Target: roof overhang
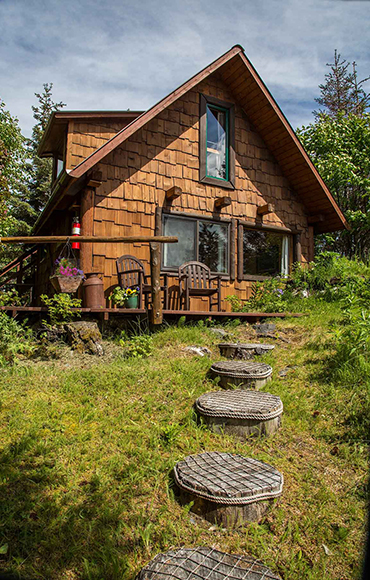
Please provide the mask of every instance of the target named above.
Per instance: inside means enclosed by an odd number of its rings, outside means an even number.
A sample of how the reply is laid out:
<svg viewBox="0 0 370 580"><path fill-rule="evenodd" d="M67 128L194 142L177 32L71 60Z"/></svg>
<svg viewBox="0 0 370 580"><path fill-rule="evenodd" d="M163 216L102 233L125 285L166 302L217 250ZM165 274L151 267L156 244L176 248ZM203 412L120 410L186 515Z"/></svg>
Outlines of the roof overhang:
<svg viewBox="0 0 370 580"><path fill-rule="evenodd" d="M38 155L41 157L50 157L63 152L64 145L68 124L71 121L83 122L84 121L94 121L98 124L99 120L121 122L125 125L131 122L143 113L143 111L54 111L51 115L38 149Z"/></svg>

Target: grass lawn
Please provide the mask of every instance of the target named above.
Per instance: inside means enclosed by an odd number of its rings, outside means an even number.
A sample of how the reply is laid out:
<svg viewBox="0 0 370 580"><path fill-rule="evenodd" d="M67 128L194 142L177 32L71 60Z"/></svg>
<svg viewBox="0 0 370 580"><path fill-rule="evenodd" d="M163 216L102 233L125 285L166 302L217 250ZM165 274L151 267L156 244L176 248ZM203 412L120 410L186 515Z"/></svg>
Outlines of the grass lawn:
<svg viewBox="0 0 370 580"><path fill-rule="evenodd" d="M204 326L170 327L155 333L153 354L145 359L118 359L108 362L89 357L85 360L23 363L3 372L0 389L0 571L15 572L30 578L107 580L132 579L144 564L158 553L174 547L204 545L235 553L245 553L258 558L287 580L346 580L358 577L362 559L367 503L367 443L363 436L362 399L368 404L368 385L332 382L333 353L330 334L338 316L333 309L327 308L300 319L287 319L276 322L282 340L277 339L274 352L263 359L274 368L273 379L264 389L281 397L284 404L283 427L270 439L249 439L245 443L198 428L192 417L192 404L199 395L218 387L206 375L212 361L219 359L216 337ZM169 474L174 464L186 456L205 450L238 453L270 463L284 474L285 482L283 494L260 524L251 524L235 531L227 531L196 520L188 510L177 503L171 488ZM212 350L212 357L196 357L183 352L183 347L192 344L207 346ZM242 324L230 330L240 340L254 336L250 326ZM277 375L287 365L292 365L284 378Z"/></svg>

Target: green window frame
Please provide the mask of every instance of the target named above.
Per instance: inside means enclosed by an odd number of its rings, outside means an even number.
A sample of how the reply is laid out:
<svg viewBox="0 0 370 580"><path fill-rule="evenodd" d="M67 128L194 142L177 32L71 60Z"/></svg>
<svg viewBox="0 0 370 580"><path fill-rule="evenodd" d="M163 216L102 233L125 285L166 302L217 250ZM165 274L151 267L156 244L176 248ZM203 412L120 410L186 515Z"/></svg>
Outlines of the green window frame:
<svg viewBox="0 0 370 580"><path fill-rule="evenodd" d="M207 95L200 94L200 132L199 155L199 180L204 183L228 189L234 189L235 177L235 122L234 105ZM213 111L217 111L225 114L225 119L223 125L225 136L225 142L224 147L225 153L224 157L225 161L225 177L215 176L215 172L211 172L209 166L209 141L208 141L210 130L208 123L209 114ZM217 156L214 156L214 161L217 166Z"/></svg>
<svg viewBox="0 0 370 580"><path fill-rule="evenodd" d="M229 126L229 110L225 108L213 105L207 103L206 108L206 177L211 178L218 179L222 181L229 181L229 142L230 138L229 135L230 131ZM224 145L225 173L225 177L220 177L213 175L209 172L209 152L211 148L209 146L210 141L209 140L209 121L210 117L209 113L212 113L212 111L216 111L222 113L224 113L225 117L224 127L222 127L224 131L225 135ZM218 124L221 125L217 119Z"/></svg>

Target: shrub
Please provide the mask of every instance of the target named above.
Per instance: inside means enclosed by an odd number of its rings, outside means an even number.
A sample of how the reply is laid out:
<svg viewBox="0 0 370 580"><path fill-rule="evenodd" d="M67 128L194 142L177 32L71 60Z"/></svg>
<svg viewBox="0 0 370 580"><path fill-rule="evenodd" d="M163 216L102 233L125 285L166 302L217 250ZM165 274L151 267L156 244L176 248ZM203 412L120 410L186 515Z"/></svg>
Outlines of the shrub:
<svg viewBox="0 0 370 580"><path fill-rule="evenodd" d="M18 355L31 356L36 348L31 330L26 329L24 326L14 319L7 316L4 312L0 312L0 366L4 366L7 364L14 362Z"/></svg>
<svg viewBox="0 0 370 580"><path fill-rule="evenodd" d="M60 293L50 297L46 295L41 295L41 300L47 307L51 324L58 324L71 321L75 317L81 316L81 312L77 310L73 311L72 309L81 307L81 300L76 298L72 298L68 293Z"/></svg>
<svg viewBox="0 0 370 580"><path fill-rule="evenodd" d="M287 309L287 302L286 281L280 278L271 278L261 282L257 282L253 284L249 300L243 302L235 295L227 296L226 300L230 302L231 306L233 312L248 312L252 311L275 312L281 312Z"/></svg>
<svg viewBox="0 0 370 580"><path fill-rule="evenodd" d="M150 355L153 349L153 343L152 336L147 334L133 335L132 337L128 338L125 332L126 331L122 331L120 336L118 340L119 345L125 348L127 356L134 358L142 358L146 357Z"/></svg>

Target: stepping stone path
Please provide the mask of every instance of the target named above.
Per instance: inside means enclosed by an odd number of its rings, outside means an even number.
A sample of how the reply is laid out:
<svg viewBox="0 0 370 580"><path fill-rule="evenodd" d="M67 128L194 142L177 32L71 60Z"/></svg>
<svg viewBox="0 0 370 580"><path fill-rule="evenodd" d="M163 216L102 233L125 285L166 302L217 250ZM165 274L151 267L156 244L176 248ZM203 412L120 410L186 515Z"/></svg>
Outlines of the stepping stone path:
<svg viewBox="0 0 370 580"><path fill-rule="evenodd" d="M283 485L283 475L273 467L254 459L228 453L206 452L198 455L191 455L176 464L174 468L174 477L179 493L180 503L185 504L193 502L191 510L208 521L229 528L235 528L252 521L259 521L270 506L274 498L281 496Z"/></svg>
<svg viewBox="0 0 370 580"><path fill-rule="evenodd" d="M267 383L271 379L272 371L272 367L264 363L245 361L229 360L231 361L222 361L212 364L210 371L213 376L220 378L220 386L226 389L231 389L236 387L244 389L254 389L258 390Z"/></svg>
<svg viewBox="0 0 370 580"><path fill-rule="evenodd" d="M268 353L276 347L273 345L268 344L252 343L225 343L227 342L218 344L220 354L226 358L234 360L235 359L247 360L252 359L255 355L259 356Z"/></svg>
<svg viewBox="0 0 370 580"><path fill-rule="evenodd" d="M281 424L281 417L283 410L283 404L279 397L268 393L249 390L232 390L211 392L204 394L197 399L194 405L198 417L215 433L225 433L244 439L251 435L271 435L278 430Z"/></svg>
<svg viewBox="0 0 370 580"><path fill-rule="evenodd" d="M182 548L159 554L145 566L137 576L136 580L242 580L281 580L281 578L255 559L245 556L224 553L213 548L205 547L199 547L192 549Z"/></svg>

